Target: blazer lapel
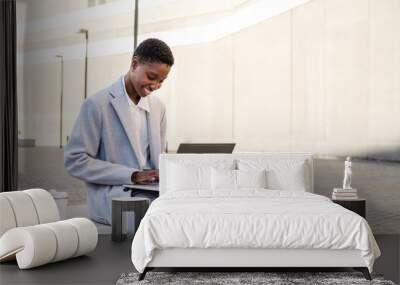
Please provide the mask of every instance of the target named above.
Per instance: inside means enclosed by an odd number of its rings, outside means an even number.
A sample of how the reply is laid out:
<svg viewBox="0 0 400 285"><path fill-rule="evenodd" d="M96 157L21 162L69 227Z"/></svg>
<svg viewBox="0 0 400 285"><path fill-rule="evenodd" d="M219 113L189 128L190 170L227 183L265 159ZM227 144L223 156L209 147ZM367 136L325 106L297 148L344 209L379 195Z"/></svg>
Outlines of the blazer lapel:
<svg viewBox="0 0 400 285"><path fill-rule="evenodd" d="M123 127L140 166L141 169L143 169L145 165L144 158L140 155L139 150L139 145L138 140L133 133L133 129L131 120L131 116L129 112L128 105L122 89L122 84L121 79L114 83L111 88L110 92L113 96L111 103L117 114Z"/></svg>

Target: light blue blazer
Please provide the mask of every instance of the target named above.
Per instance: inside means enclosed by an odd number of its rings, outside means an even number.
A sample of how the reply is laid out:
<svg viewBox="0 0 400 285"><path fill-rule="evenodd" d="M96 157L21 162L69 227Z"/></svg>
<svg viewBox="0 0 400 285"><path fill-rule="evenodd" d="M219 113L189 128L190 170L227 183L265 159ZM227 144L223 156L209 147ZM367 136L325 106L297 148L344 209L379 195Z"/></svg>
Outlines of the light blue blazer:
<svg viewBox="0 0 400 285"><path fill-rule="evenodd" d="M111 202L113 197L120 196L129 196L131 192L124 192L122 185L131 183L131 174L143 168L145 162L140 160L138 143L139 139L135 136L131 126L131 118L122 83L121 77L108 88L100 91L94 95L87 98L84 102L74 126L69 141L64 150L64 163L69 174L84 181L87 186L87 200L90 218L100 223L111 224ZM159 154L166 150L166 117L164 104L154 95L148 95L150 113L146 112L148 127L151 167L158 170Z"/></svg>

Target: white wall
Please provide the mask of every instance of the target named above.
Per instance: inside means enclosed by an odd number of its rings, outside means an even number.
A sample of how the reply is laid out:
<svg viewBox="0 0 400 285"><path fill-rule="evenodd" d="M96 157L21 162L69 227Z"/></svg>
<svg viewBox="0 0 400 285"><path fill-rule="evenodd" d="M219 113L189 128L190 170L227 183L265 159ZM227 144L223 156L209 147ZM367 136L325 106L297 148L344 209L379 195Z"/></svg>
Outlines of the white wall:
<svg viewBox="0 0 400 285"><path fill-rule="evenodd" d="M260 1L201 1L177 1L142 1L140 24L141 39L153 34L165 40L172 46L176 61L173 71L158 95L167 103L169 127L168 132L169 149L175 149L180 142L219 141L236 141L240 150L297 151L311 151L322 154L360 154L385 150L399 150L400 140L400 65L400 0L368 0ZM64 79L65 111L63 140L69 134L83 98L83 38L75 32L81 27L89 28L89 48L88 89L90 94L107 86L128 69L132 43L132 4L128 1L118 1L52 18L41 18L27 24L29 28L23 42L25 72L20 89L25 119L21 124L22 138L35 138L38 145L58 145L59 65L53 54L63 52L66 56ZM226 19L232 19L232 25L226 25Z"/></svg>

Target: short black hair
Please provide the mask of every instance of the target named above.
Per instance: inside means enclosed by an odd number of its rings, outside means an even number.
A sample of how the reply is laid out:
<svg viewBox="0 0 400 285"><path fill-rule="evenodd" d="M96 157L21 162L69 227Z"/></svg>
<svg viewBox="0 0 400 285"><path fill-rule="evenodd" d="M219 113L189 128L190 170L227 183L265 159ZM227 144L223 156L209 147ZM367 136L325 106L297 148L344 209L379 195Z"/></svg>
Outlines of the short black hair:
<svg viewBox="0 0 400 285"><path fill-rule="evenodd" d="M164 42L158 39L154 38L150 38L145 40L138 45L134 52L133 56L137 56L141 63L163 63L172 66L174 63L174 58L171 50L168 45Z"/></svg>

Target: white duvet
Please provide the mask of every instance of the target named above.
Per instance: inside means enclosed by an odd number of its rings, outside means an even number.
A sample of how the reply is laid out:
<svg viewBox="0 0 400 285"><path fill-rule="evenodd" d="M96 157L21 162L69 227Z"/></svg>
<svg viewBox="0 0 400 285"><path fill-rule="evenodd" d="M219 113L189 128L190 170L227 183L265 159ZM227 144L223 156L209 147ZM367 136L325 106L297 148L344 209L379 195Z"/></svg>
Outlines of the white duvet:
<svg viewBox="0 0 400 285"><path fill-rule="evenodd" d="M367 222L360 216L334 203L325 197L305 192L249 189L241 191L220 191L215 193L194 191L174 192L165 194L154 201L141 222L132 244L132 261L136 269L141 273L152 258L155 249L176 248L260 248L321 249L359 249L367 267L372 272L374 260L381 254Z"/></svg>

